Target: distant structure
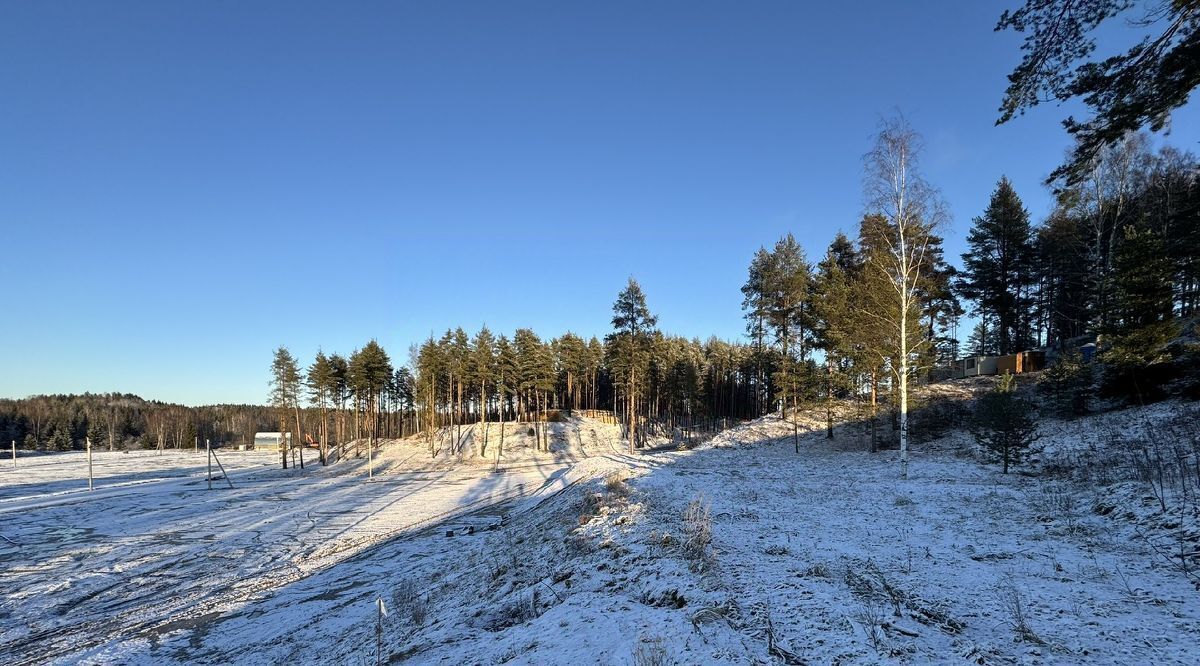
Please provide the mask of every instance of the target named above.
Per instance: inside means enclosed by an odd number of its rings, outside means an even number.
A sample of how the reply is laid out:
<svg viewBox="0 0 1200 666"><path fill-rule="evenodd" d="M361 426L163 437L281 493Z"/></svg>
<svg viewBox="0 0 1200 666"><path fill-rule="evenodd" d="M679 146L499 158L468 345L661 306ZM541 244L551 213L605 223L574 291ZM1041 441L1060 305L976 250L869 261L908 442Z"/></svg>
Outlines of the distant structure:
<svg viewBox="0 0 1200 666"><path fill-rule="evenodd" d="M996 374L1019 374L1043 370L1046 366L1046 352L1038 350L1030 350L996 358Z"/></svg>
<svg viewBox="0 0 1200 666"><path fill-rule="evenodd" d="M1043 370L1046 366L1046 352L1039 350L1029 350L1014 354L999 356L972 356L957 360L952 370L951 378L961 378L984 375L1019 374Z"/></svg>
<svg viewBox="0 0 1200 666"><path fill-rule="evenodd" d="M257 450L278 450L283 448L285 441L289 449L292 440L290 432L286 433L276 432L256 432L254 436L253 448Z"/></svg>
<svg viewBox="0 0 1200 666"><path fill-rule="evenodd" d="M996 374L997 362L997 357L993 356L974 356L959 359L956 363L954 378L961 378L982 375L992 375Z"/></svg>

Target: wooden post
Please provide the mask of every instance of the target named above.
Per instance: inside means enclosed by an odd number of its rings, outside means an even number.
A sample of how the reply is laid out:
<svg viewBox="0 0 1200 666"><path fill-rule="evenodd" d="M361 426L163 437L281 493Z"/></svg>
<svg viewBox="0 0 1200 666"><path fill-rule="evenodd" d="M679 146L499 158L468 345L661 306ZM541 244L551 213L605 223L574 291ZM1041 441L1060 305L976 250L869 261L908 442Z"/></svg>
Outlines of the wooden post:
<svg viewBox="0 0 1200 666"><path fill-rule="evenodd" d="M369 438L368 443L368 460L369 480L373 480L373 443Z"/></svg>
<svg viewBox="0 0 1200 666"><path fill-rule="evenodd" d="M16 469L16 456L15 439L11 441L12 460L12 464L14 469Z"/></svg>
<svg viewBox="0 0 1200 666"><path fill-rule="evenodd" d="M212 489L211 467L212 461L212 454L209 439L206 439L207 470L207 482L208 490Z"/></svg>
<svg viewBox="0 0 1200 666"><path fill-rule="evenodd" d="M88 476L88 488L90 492L94 489L93 482L92 453L90 438L85 438L87 450Z"/></svg>

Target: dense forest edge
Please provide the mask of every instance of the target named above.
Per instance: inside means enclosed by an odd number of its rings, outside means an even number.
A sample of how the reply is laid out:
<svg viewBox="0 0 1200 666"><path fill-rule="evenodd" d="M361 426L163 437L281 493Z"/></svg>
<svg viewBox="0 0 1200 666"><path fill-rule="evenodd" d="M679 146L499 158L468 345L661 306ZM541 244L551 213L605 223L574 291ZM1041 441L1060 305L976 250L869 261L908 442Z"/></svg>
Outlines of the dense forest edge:
<svg viewBox="0 0 1200 666"><path fill-rule="evenodd" d="M1088 177L1057 192L1055 208L1036 226L1008 178L1000 177L986 206L972 221L960 269L947 262L938 231L946 216L939 193L919 175L920 136L900 118L885 122L863 164L868 206L853 240L840 231L815 263L790 233L754 253L742 288L746 338L738 341L687 338L662 332L638 282L631 277L613 305L613 331L602 339L569 332L545 339L529 328L499 335L484 327L470 335L460 326L411 347L400 365L373 339L347 356L320 352L304 366L283 346L272 358L270 405L181 406L123 394L50 395L0 400L0 440L27 450L70 450L84 447L182 449L204 445L251 446L255 431L296 431L320 444L409 436L447 426L494 421L542 421L564 410L610 410L620 416L632 450L651 423L671 427L714 419L747 419L778 411L827 405L831 425L835 403L851 401L865 418L892 424L872 436L872 448L907 443L907 383L918 386L949 377L957 359L1042 349L1050 362L1043 379L1051 408L1076 416L1088 412L1090 396L1142 405L1171 395L1200 396L1200 359L1196 331L1200 281L1200 168L1194 155L1166 146L1153 150L1147 134L1131 134L1098 154ZM977 320L962 343L961 321L969 312ZM893 187L899 172L905 189Z"/></svg>

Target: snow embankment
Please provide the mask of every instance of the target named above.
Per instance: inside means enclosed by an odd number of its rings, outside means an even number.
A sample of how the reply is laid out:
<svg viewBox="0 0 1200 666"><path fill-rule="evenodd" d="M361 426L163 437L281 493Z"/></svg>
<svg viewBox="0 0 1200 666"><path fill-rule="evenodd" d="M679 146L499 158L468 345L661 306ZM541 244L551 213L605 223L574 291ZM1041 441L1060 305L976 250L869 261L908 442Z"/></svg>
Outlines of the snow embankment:
<svg viewBox="0 0 1200 666"><path fill-rule="evenodd" d="M393 598L400 610L384 622L384 658L415 663L853 663L906 662L1033 663L1195 663L1195 633L1200 630L1200 599L1183 571L1162 558L1148 542L1132 538L1130 525L1092 510L1096 483L1055 476L1004 475L973 460L961 433L915 449L909 479L900 481L896 452L870 454L827 439L817 423L804 429L800 454L793 452L792 423L767 417L722 434L698 452L643 457L643 467L632 474L579 485L487 534L452 562L407 570ZM1092 429L1085 419L1050 427L1060 448ZM372 656L369 635L362 635L360 659Z"/></svg>

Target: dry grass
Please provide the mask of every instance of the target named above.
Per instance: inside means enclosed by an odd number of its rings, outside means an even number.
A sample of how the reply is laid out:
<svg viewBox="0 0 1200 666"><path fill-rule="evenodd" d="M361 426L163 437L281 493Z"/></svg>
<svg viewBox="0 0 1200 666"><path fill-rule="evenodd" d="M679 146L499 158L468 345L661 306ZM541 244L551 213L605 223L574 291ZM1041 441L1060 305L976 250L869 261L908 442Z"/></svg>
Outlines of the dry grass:
<svg viewBox="0 0 1200 666"><path fill-rule="evenodd" d="M671 663L664 639L660 637L642 637L639 642L633 654L633 666L666 666Z"/></svg>
<svg viewBox="0 0 1200 666"><path fill-rule="evenodd" d="M682 518L682 531L683 537L680 549L683 556L694 570L703 571L711 567L713 557L712 548L712 521L711 506L703 495L699 495L687 505Z"/></svg>
<svg viewBox="0 0 1200 666"><path fill-rule="evenodd" d="M1008 621L1019 640L1039 645L1046 645L1045 641L1035 633L1030 626L1027 610L1023 596L1014 582L1009 580L997 588L997 594L1002 607L1008 615Z"/></svg>
<svg viewBox="0 0 1200 666"><path fill-rule="evenodd" d="M414 580L405 578L401 580L392 590L392 607L391 612L397 617L418 627L423 626L430 609L430 600L428 595L423 595Z"/></svg>
<svg viewBox="0 0 1200 666"><path fill-rule="evenodd" d="M605 478L604 485L606 491L610 496L622 498L628 496L630 489L626 482L628 476L627 472L621 470L610 472Z"/></svg>

